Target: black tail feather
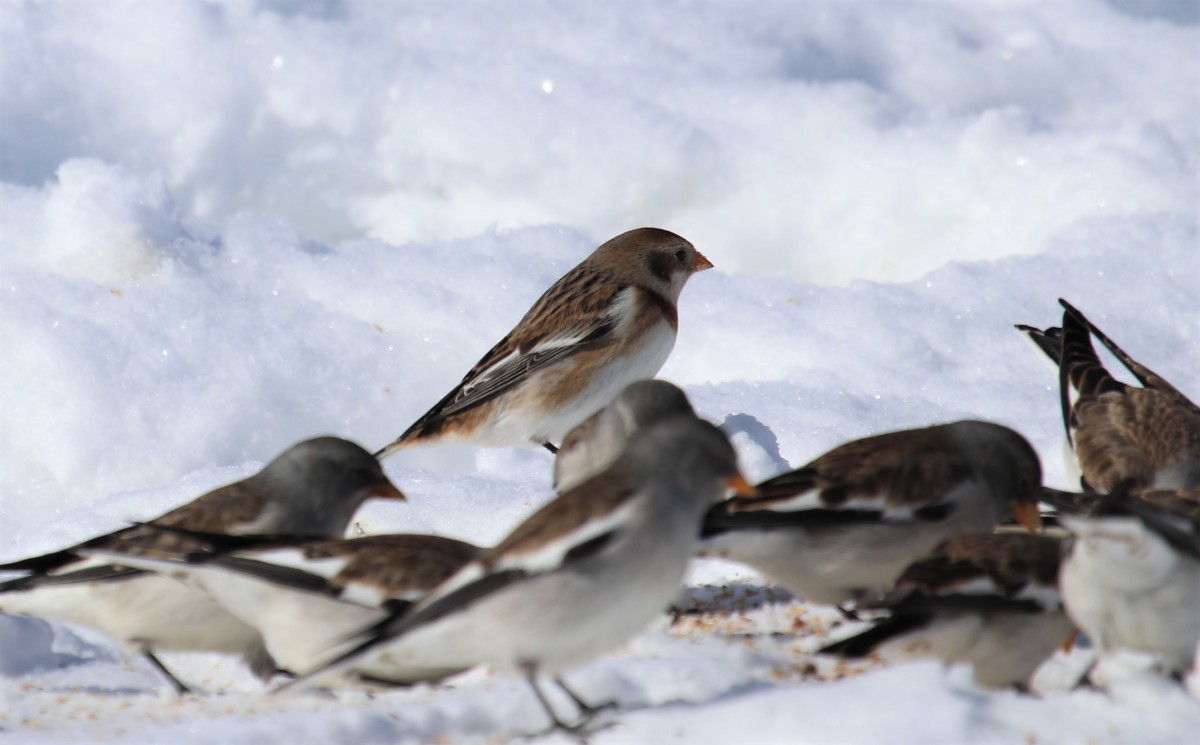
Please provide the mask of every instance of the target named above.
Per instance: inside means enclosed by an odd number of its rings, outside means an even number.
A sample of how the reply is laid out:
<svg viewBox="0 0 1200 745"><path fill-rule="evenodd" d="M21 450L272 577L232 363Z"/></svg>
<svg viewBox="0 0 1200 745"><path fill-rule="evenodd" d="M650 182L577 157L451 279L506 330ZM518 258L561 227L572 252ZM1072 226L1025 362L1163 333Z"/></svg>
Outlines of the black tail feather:
<svg viewBox="0 0 1200 745"><path fill-rule="evenodd" d="M831 644L819 650L817 654L827 654L849 659L858 659L868 656L884 643L900 635L924 627L933 617L926 615L909 615L905 614L891 617L858 634Z"/></svg>

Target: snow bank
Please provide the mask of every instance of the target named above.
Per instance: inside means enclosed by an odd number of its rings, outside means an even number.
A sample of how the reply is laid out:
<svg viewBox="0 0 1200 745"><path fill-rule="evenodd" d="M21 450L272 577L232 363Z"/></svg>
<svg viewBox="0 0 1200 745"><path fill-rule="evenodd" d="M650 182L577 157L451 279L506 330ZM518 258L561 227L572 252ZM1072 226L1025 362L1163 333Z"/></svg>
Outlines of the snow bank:
<svg viewBox="0 0 1200 745"><path fill-rule="evenodd" d="M658 225L688 236L718 266L685 288L678 345L661 376L683 385L702 414L730 428L749 474L761 478L864 434L969 416L1001 420L1028 435L1042 456L1048 483L1066 487L1055 378L1010 325L1058 323L1057 296L1069 298L1130 352L1193 396L1199 395L1200 56L1194 3L1152 2L845 4L663 4L613 13L606 5L240 1L164 3L14 3L0 9L0 556L0 561L46 551L160 512L249 473L295 440L330 432L379 448L441 396L550 283L610 236L637 225ZM936 666L906 666L829 684L802 672L820 634L789 643L656 631L576 674L587 694L619 696L629 713L596 742L739 740L752 731L764 742L1167 742L1200 726L1194 701L1141 678L1108 696L1084 690L1043 700L980 691ZM231 661L194 655L174 660L192 680L229 695L180 702L157 698L158 679L97 636L23 619L0 618L0 739L15 742L384 742L512 737L543 725L536 703L519 683L481 676L451 690L415 689L374 700L266 699ZM362 529L440 532L488 544L549 496L549 458L541 451L434 448L401 453L387 468L412 501L366 508ZM770 602L737 633L766 634L781 617L817 611L784 599ZM698 566L693 582L758 584L754 574L715 561Z"/></svg>

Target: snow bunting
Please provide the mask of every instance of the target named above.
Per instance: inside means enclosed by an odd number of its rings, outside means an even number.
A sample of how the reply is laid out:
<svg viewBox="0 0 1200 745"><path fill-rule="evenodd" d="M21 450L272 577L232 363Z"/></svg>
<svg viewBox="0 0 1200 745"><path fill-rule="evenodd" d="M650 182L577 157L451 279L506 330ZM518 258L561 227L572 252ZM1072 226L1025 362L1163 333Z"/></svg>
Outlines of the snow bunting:
<svg viewBox="0 0 1200 745"><path fill-rule="evenodd" d="M611 467L566 492L540 509L495 547L484 552L411 609L364 631L356 648L298 685L321 684L333 675L392 664L446 669L488 664L500 672L524 675L557 727L565 727L538 689L537 675L550 675L562 686L560 674L624 643L663 611L680 587L706 509L722 496L726 486L746 494L751 489L737 470L736 456L726 436L718 428L694 417L675 417L639 432ZM586 714L593 709L574 696Z"/></svg>
<svg viewBox="0 0 1200 745"><path fill-rule="evenodd" d="M1169 670L1180 676L1194 667L1200 636L1200 492L1143 490L1126 493L1123 486L1114 494L1099 500L1097 508L1087 517L1064 515L1059 519L1073 535L1060 572L1060 585L1068 614L1104 655L1120 648L1159 655Z"/></svg>
<svg viewBox="0 0 1200 745"><path fill-rule="evenodd" d="M1039 458L1024 437L1008 428L981 420L960 422L878 435L843 444L799 469L774 477L758 486L759 496L750 500L733 498L715 506L705 519L700 556L733 560L752 566L809 601L828 604L864 601L890 589L905 568L951 536L991 531L1010 510L1022 524L1034 531L1040 523L1037 502L1041 477Z"/></svg>
<svg viewBox="0 0 1200 745"><path fill-rule="evenodd" d="M631 383L609 404L570 431L563 440L555 459L553 478L555 490L562 493L608 467L620 454L633 434L646 426L673 416L694 415L694 411L682 390L670 383L659 380L645 380Z"/></svg>
<svg viewBox="0 0 1200 745"><path fill-rule="evenodd" d="M225 611L208 597L170 579L85 555L86 551L98 549L153 554L156 546L175 551L191 539L140 525L111 533L66 549L0 566L0 571L28 571L28 575L0 583L0 611L91 626L142 654L181 691L187 690L155 657L155 651L211 651L239 654L258 676L267 678L277 670L258 632ZM248 479L218 488L154 520L154 524L218 533L283 533L330 537L341 535L356 509L370 496L403 499L403 495L386 479L376 459L352 442L324 436L294 445Z"/></svg>
<svg viewBox="0 0 1200 745"><path fill-rule="evenodd" d="M905 570L886 602L876 607L887 608L891 615L865 631L825 647L821 652L855 659L877 653L886 659L938 658L949 664L965 662L972 665L976 681L984 687L1027 687L1032 675L1050 655L1070 641L1076 629L1063 610L1058 588L1058 574L1063 542L1059 538L1007 532L954 537Z"/></svg>
<svg viewBox="0 0 1200 745"><path fill-rule="evenodd" d="M1061 400L1068 444L1073 447L1085 490L1109 493L1119 484L1160 489L1200 489L1200 408L1156 373L1130 357L1074 307L1060 299L1065 310L1061 328L1038 329L1030 326L1018 325L1059 368ZM1143 387L1131 386L1116 380L1104 366L1091 344L1093 335L1128 369Z"/></svg>
<svg viewBox="0 0 1200 745"><path fill-rule="evenodd" d="M184 531L180 533L193 540L188 548L165 557L162 553L124 555L105 550L92 552L115 563L162 574L207 594L236 618L260 632L268 652L280 667L296 675L310 672L351 648L348 639L362 630L406 609L477 556L479 549L471 544L437 535L387 534L350 539L323 540L214 535ZM441 678L459 670L404 670L385 668L359 670L359 677L369 681L392 684Z"/></svg>
<svg viewBox="0 0 1200 745"><path fill-rule="evenodd" d="M609 240L549 288L517 324L466 375L456 387L392 443L376 453L381 458L411 444L456 440L489 447L533 443L555 451L555 445L568 431L610 401L629 382L654 376L668 358L676 339L678 298L689 276L712 266L688 241L666 230L640 227Z"/></svg>

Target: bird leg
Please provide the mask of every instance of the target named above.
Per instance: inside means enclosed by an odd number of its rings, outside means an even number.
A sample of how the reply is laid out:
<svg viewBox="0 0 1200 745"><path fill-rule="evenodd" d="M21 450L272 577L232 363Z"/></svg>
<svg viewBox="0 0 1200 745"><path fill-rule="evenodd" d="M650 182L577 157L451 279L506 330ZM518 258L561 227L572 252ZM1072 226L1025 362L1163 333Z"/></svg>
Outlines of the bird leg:
<svg viewBox="0 0 1200 745"><path fill-rule="evenodd" d="M544 709L553 723L550 731L559 730L571 733L578 731L582 724L578 724L573 726L566 724L559 719L553 708L537 684L536 677L536 665L532 663L526 663L522 665L526 679Z"/></svg>
<svg viewBox="0 0 1200 745"><path fill-rule="evenodd" d="M614 699L597 705L590 704L580 697L577 693L567 686L564 680L561 676L555 676L552 679L557 686L570 697L580 711L583 718L583 722L588 722L598 714L608 709L614 709L618 706L618 702Z"/></svg>
<svg viewBox="0 0 1200 745"><path fill-rule="evenodd" d="M141 653L144 658L161 674L174 689L178 695L183 695L193 693L192 689L181 681L147 648L142 648Z"/></svg>
<svg viewBox="0 0 1200 745"><path fill-rule="evenodd" d="M1099 654L1096 653L1084 669L1075 683L1074 688L1097 690L1102 690L1100 686L1092 680L1092 675L1096 670L1099 664Z"/></svg>

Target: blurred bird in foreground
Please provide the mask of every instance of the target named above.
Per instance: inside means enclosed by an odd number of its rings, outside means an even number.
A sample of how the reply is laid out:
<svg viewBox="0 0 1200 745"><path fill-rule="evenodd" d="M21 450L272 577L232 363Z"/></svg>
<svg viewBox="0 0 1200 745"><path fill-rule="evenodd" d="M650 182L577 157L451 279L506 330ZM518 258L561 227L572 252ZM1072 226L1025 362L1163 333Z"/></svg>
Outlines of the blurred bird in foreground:
<svg viewBox="0 0 1200 745"><path fill-rule="evenodd" d="M175 551L193 541L184 535L157 530L154 526L168 526L213 533L281 533L332 538L342 534L357 508L370 497L404 499L400 491L387 480L374 456L350 441L323 436L294 445L254 475L212 491L155 519L150 525L123 529L66 549L0 566L0 571L26 571L27 575L0 583L0 611L74 623L99 629L131 650L143 654L180 692L188 689L157 660L157 651L210 651L237 654L262 678L269 678L277 670L258 631L239 620L206 595L162 576L90 556L93 549L151 555Z"/></svg>

